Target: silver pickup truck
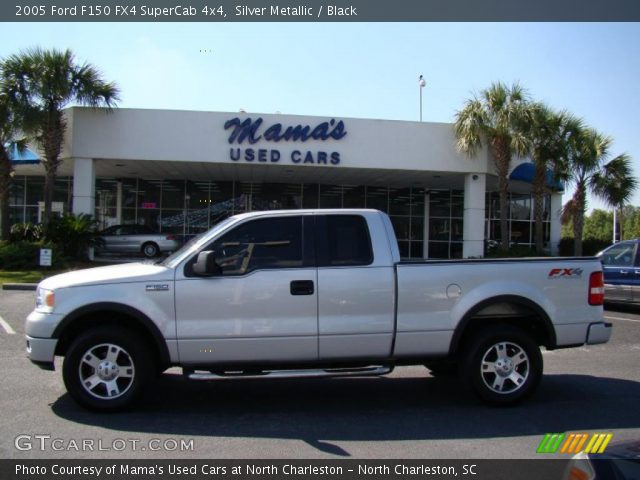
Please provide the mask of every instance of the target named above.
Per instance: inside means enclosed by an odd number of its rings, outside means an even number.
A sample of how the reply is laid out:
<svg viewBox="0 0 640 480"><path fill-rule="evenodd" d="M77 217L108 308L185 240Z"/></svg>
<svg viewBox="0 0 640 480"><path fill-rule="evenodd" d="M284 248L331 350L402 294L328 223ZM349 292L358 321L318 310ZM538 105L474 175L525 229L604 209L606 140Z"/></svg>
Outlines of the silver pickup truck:
<svg viewBox="0 0 640 480"><path fill-rule="evenodd" d="M129 406L156 375L171 366L181 366L185 375L194 380L249 378L382 375L401 365L425 365L435 374L457 373L486 402L503 405L519 402L534 392L542 376L543 364L540 346L553 349L608 342L612 326L603 321L604 286L601 263L593 258L555 258L504 260L401 261L391 222L385 214L374 210L297 210L248 213L229 218L161 262L118 265L72 272L48 278L38 285L36 306L25 322L28 357L42 368L53 369L55 356L64 356L63 376L68 392L82 406L95 410L115 410Z"/></svg>

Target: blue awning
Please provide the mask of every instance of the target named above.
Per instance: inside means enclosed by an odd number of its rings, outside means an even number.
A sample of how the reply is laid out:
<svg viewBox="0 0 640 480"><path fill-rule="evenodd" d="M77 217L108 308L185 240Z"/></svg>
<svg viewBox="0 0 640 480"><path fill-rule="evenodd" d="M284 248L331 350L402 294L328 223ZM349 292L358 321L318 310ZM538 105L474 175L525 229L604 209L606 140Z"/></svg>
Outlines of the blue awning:
<svg viewBox="0 0 640 480"><path fill-rule="evenodd" d="M533 179L535 174L535 165L530 162L526 162L517 166L510 174L510 180L522 181L529 183L533 183ZM547 169L546 176L546 186L556 191L564 191L564 187L563 183L555 179L552 171Z"/></svg>
<svg viewBox="0 0 640 480"><path fill-rule="evenodd" d="M17 165L40 164L40 159L34 152L29 149L25 149L20 152L17 147L18 146L14 143L10 144L4 146L9 150L9 156L12 163Z"/></svg>

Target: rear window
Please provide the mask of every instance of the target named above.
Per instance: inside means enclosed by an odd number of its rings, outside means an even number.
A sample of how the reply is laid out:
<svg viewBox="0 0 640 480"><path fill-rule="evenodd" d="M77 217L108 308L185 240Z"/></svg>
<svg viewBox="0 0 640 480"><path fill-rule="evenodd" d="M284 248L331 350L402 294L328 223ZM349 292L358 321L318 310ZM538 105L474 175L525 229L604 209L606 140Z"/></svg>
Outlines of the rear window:
<svg viewBox="0 0 640 480"><path fill-rule="evenodd" d="M321 238L318 247L318 266L359 266L368 265L373 262L373 254L367 222L361 215L328 215L318 217L318 229Z"/></svg>

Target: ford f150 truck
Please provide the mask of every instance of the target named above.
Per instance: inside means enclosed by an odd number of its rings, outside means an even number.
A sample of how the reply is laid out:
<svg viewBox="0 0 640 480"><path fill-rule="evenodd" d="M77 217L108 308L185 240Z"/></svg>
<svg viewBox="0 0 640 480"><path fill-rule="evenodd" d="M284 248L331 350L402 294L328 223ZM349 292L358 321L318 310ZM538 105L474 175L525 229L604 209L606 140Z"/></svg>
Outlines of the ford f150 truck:
<svg viewBox="0 0 640 480"><path fill-rule="evenodd" d="M170 366L180 366L187 377L196 380L247 378L382 375L401 365L426 365L435 375L455 369L480 398L492 404L513 404L532 394L541 379L543 367L540 346L552 349L608 342L612 326L603 321L604 286L601 263L594 258L554 258L509 260L401 261L392 225L388 216L376 210L297 210L247 213L228 218L163 261L102 267L56 275L39 283L35 310L26 318L27 352L33 363L52 370L55 356L64 356L62 374L68 392L82 406L96 410L116 410L130 405L155 376Z"/></svg>

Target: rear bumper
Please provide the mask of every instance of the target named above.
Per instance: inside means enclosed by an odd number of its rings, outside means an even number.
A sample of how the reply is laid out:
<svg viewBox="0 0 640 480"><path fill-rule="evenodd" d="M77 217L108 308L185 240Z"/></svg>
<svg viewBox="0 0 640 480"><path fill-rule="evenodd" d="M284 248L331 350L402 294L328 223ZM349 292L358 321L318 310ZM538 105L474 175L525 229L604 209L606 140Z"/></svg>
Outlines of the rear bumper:
<svg viewBox="0 0 640 480"><path fill-rule="evenodd" d="M612 330L612 323L600 322L598 323L593 323L589 325L587 332L586 344L590 345L606 343L608 342L611 336Z"/></svg>
<svg viewBox="0 0 640 480"><path fill-rule="evenodd" d="M54 370L54 363L55 351L58 339L44 338L38 338L27 336L26 337L26 350L28 358L35 364L41 368L49 370Z"/></svg>

